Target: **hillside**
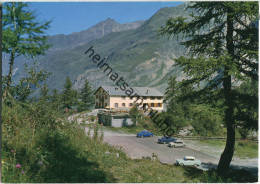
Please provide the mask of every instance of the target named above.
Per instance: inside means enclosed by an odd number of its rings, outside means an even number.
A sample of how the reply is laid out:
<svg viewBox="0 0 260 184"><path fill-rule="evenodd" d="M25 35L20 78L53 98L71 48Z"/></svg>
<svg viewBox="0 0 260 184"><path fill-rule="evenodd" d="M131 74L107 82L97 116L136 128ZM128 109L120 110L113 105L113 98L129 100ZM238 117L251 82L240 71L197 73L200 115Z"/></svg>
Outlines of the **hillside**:
<svg viewBox="0 0 260 184"><path fill-rule="evenodd" d="M110 18L105 19L107 20L102 21L97 24L86 30L74 33L67 35L62 34L51 36L48 38L49 42L52 46L51 51L54 51L64 49L70 49L75 47L86 43L95 39L98 39L108 34L114 32L118 32L133 29L135 29L141 25L142 25L143 21L139 21L123 24L121 24Z"/></svg>
<svg viewBox="0 0 260 184"><path fill-rule="evenodd" d="M85 79L88 79L93 86L95 88L103 84L111 84L111 82L103 72L97 70L96 66L91 63L89 59L84 53L90 46L94 47L95 51L103 57L109 57L108 61L113 69L115 71L127 81L129 85L136 86L153 86L162 91L165 89L169 76L175 75L181 78L181 71L177 68L173 66L174 62L173 59L184 54L184 48L175 40L168 40L168 38L164 38L158 34L159 28L163 25L169 17L180 16L188 16L188 12L184 10L185 4L179 6L163 8L158 11L149 19L143 22L142 21L126 24L120 24L110 18L92 27L85 31L68 35L57 35L50 38L48 41L54 45L46 54L38 59L41 67L53 74L48 81L49 88L54 88L61 89L67 75L73 80L75 89L81 88ZM19 61L18 70L15 75L16 80L23 75L22 64L23 62Z"/></svg>
<svg viewBox="0 0 260 184"><path fill-rule="evenodd" d="M44 58L49 56L52 53L58 50L71 49L77 46L88 42L102 37L112 32L118 32L126 30L135 29L143 24L144 21L139 21L122 24L119 23L110 18L105 19L107 20L102 21L86 30L85 30L78 32L73 33L68 35L60 34L48 37L48 42L51 46L51 48L47 51L45 56L39 58ZM21 56L16 59L15 66L16 70L22 70L24 63L28 63L30 66L31 60L29 59ZM3 54L3 71L4 75L7 74L8 70L8 55L4 53ZM22 72L19 74L17 74L16 78L19 78Z"/></svg>

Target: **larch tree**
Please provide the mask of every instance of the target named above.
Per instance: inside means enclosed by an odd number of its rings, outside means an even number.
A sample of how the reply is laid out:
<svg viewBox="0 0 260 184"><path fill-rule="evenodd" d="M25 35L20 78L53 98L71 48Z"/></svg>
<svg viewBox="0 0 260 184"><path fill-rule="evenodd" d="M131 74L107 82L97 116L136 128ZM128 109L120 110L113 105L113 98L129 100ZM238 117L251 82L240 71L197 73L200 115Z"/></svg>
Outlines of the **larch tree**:
<svg viewBox="0 0 260 184"><path fill-rule="evenodd" d="M224 114L224 120L227 130L226 145L218 164L218 173L224 173L228 170L234 153L235 139L235 129L237 120L235 115L237 106L236 98L237 94L234 89L239 82L251 80L258 81L258 2L195 2L188 4L187 8L192 12L189 18L179 17L170 18L160 30L161 34L173 37L178 36L178 39L182 38L181 44L187 48L187 55L176 59L176 63L182 68L187 77L181 82L183 86L192 84L197 87L196 94L202 98L208 98L210 102L213 99L219 99L223 102L222 107ZM208 85L201 86L203 83Z"/></svg>
<svg viewBox="0 0 260 184"><path fill-rule="evenodd" d="M41 98L39 99L44 100L48 100L49 96L48 95L49 91L48 86L45 82L42 87L40 89L40 96Z"/></svg>
<svg viewBox="0 0 260 184"><path fill-rule="evenodd" d="M3 7L3 29L2 36L3 40L2 43L3 47L3 51L9 55L9 71L7 77L6 92L8 90L12 82L13 69L15 60L18 56L25 56L30 58L34 58L36 56L43 54L49 48L49 44L47 42L47 38L45 32L49 27L50 21L45 22L41 23L39 22L34 14L34 12L28 9L28 4L20 2L11 2L9 3L5 3Z"/></svg>

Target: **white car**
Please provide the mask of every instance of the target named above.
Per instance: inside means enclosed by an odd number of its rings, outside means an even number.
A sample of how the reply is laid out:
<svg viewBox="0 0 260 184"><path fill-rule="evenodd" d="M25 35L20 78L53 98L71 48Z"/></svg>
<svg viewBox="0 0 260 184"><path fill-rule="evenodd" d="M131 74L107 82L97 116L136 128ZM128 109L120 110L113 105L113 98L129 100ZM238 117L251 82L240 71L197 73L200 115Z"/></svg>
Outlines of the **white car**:
<svg viewBox="0 0 260 184"><path fill-rule="evenodd" d="M173 148L181 147L185 147L185 145L183 141L181 140L177 140L173 142L170 142L168 145L168 147L175 147Z"/></svg>
<svg viewBox="0 0 260 184"><path fill-rule="evenodd" d="M201 161L197 159L194 158L196 157L190 156L186 156L182 159L177 159L176 161L176 165L185 166L201 166Z"/></svg>

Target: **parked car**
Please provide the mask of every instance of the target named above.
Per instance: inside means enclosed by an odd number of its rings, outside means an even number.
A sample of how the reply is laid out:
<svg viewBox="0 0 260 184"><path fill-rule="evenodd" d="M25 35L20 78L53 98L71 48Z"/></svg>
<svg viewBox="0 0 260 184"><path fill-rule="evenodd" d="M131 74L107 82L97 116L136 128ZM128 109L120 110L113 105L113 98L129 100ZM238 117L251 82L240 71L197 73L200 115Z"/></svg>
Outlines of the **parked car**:
<svg viewBox="0 0 260 184"><path fill-rule="evenodd" d="M137 137L152 137L153 135L154 134L146 130L144 130L142 131L138 133L137 132Z"/></svg>
<svg viewBox="0 0 260 184"><path fill-rule="evenodd" d="M178 139L174 138L165 136L166 137L163 137L159 139L158 138L158 143L164 144L167 143L174 142Z"/></svg>
<svg viewBox="0 0 260 184"><path fill-rule="evenodd" d="M185 145L183 141L179 139L175 140L177 141L171 142L168 144L168 147L175 147L173 148L181 147L185 147Z"/></svg>
<svg viewBox="0 0 260 184"><path fill-rule="evenodd" d="M197 159L194 158L196 157L190 156L186 156L182 159L177 159L176 161L176 165L185 166L199 166L201 165L201 161Z"/></svg>

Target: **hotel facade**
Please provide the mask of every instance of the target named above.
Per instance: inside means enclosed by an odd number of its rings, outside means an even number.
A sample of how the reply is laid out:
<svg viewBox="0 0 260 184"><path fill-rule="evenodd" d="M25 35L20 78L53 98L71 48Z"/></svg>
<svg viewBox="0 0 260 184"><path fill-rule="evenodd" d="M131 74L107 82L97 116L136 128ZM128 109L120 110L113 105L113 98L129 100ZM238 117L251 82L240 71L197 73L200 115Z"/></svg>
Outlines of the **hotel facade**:
<svg viewBox="0 0 260 184"><path fill-rule="evenodd" d="M114 109L128 109L132 108L136 100L136 98L128 97L119 87L115 86L100 86L96 91L94 94L95 96L95 108ZM138 100L137 104L138 103L143 102L139 105L144 109L148 107L154 110L161 111L163 110L163 94L156 89L155 88L145 87L133 87L134 91L139 95L142 100Z"/></svg>

